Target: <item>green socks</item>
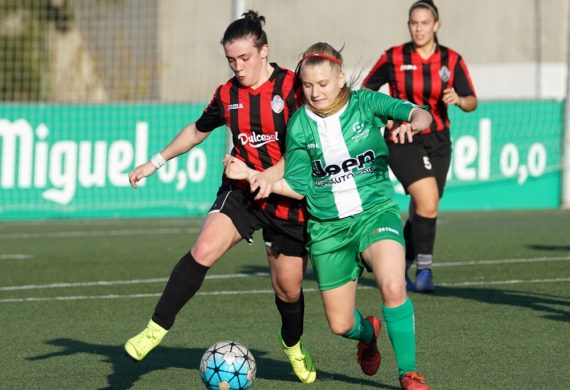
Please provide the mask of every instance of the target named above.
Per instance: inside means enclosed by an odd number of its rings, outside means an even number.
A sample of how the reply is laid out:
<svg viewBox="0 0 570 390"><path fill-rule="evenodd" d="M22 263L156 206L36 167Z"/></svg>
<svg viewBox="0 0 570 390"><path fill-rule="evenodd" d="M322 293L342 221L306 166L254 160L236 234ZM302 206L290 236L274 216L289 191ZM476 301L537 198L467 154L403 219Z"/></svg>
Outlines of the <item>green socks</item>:
<svg viewBox="0 0 570 390"><path fill-rule="evenodd" d="M392 345L396 358L400 376L410 371L416 371L415 319L414 318L414 308L411 301L408 297L403 304L394 308L389 308L382 305L382 311L388 335ZM371 324L363 318L360 312L356 310L354 313L355 323L352 329L342 336L349 339L357 340L365 344L369 344L372 340L374 336L374 330Z"/></svg>
<svg viewBox="0 0 570 390"><path fill-rule="evenodd" d="M359 311L355 310L354 315L355 319L355 323L353 327L350 331L342 336L346 338L363 342L365 344L370 344L374 336L374 330L372 326L369 322L364 319Z"/></svg>
<svg viewBox="0 0 570 390"><path fill-rule="evenodd" d="M400 376L409 371L416 371L416 358L415 354L416 350L415 341L415 328L414 309L411 301L408 297L403 304L394 308L389 308L382 305L382 311L385 322L388 335L394 350L399 370Z"/></svg>

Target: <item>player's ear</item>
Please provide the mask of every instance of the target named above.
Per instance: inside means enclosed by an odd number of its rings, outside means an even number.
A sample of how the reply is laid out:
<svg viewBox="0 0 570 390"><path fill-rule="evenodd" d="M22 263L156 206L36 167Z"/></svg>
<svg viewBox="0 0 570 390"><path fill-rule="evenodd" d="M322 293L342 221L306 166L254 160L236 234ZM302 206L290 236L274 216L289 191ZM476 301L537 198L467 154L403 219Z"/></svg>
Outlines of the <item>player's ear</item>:
<svg viewBox="0 0 570 390"><path fill-rule="evenodd" d="M344 72L340 71L342 72L339 72L338 80L339 86L340 89L344 88L344 87L346 84L346 80Z"/></svg>
<svg viewBox="0 0 570 390"><path fill-rule="evenodd" d="M268 56L269 52L269 46L266 44L259 49L259 52L261 59L265 60Z"/></svg>

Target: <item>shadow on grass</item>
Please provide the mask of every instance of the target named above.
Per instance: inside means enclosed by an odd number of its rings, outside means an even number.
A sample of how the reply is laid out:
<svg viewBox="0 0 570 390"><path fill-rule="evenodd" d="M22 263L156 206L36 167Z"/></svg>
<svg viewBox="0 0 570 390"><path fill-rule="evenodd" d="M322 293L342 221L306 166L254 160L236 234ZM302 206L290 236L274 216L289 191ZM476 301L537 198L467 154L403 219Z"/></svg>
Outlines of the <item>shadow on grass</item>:
<svg viewBox="0 0 570 390"><path fill-rule="evenodd" d="M129 389L146 374L155 371L166 370L170 368L181 368L195 371L198 376L198 368L205 349L188 348L160 347L155 350L144 361L137 363L133 362L124 352L122 345L109 345L93 344L79 340L67 338L59 338L48 341L47 344L61 348L60 351L27 358L30 361L37 361L59 357L72 356L78 354L90 354L103 357L105 361L112 364L112 372L108 377L107 386L101 389ZM263 351L251 349L257 363L257 377L268 380L297 383L297 379L292 372L289 363L284 360L277 360L266 357L267 353ZM399 388L392 386L379 384L378 382L362 378L351 377L346 375L318 370L318 375L321 380L358 384L375 388L381 388L393 390Z"/></svg>
<svg viewBox="0 0 570 390"><path fill-rule="evenodd" d="M524 308L533 310L539 313L543 318L553 320L565 322L570 322L570 300L556 296L526 292L475 287L454 287L437 285L435 292L424 294L428 296L436 298L441 297L456 297L491 304L506 305ZM376 287L376 282L372 279L368 277L364 277L359 280L359 285L374 288ZM414 295L423 293L409 293L413 300ZM553 306L562 306L562 309Z"/></svg>
<svg viewBox="0 0 570 390"><path fill-rule="evenodd" d="M435 297L455 297L477 301L492 304L514 306L533 310L540 314L543 318L557 321L570 322L570 310L565 310L564 308L570 308L570 300L557 297L526 292L484 288L465 288L442 286L437 286L435 292L431 295ZM553 306L563 307L559 308Z"/></svg>
<svg viewBox="0 0 570 390"><path fill-rule="evenodd" d="M528 244L527 247L534 250L547 251L570 251L570 245L553 245L533 244Z"/></svg>

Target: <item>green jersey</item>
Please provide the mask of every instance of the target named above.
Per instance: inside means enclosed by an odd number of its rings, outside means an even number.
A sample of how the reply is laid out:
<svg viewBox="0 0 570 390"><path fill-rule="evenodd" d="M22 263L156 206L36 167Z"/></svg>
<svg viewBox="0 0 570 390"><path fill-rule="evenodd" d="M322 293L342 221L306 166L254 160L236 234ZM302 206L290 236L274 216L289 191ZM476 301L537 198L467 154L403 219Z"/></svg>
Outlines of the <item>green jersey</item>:
<svg viewBox="0 0 570 390"><path fill-rule="evenodd" d="M348 103L338 112L326 118L319 117L305 106L295 112L288 124L285 159L286 164L284 178L294 191L306 197L308 210L312 219L323 220L335 220L358 214L392 198L393 187L388 174L388 149L379 127L385 125L388 119L408 122L412 108L417 107L409 102L397 99L375 91L362 90L352 92Z"/></svg>

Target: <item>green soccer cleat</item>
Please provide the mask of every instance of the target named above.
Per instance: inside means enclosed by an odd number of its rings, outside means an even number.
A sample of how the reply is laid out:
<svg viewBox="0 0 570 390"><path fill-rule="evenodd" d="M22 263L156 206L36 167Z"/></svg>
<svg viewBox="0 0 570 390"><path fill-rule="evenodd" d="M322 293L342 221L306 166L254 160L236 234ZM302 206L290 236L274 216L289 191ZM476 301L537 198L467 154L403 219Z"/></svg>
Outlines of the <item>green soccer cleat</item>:
<svg viewBox="0 0 570 390"><path fill-rule="evenodd" d="M135 362L139 362L144 359L147 354L153 349L160 344L161 341L168 331L157 324L154 321L150 320L146 328L141 332L127 341L124 347L125 351Z"/></svg>
<svg viewBox="0 0 570 390"><path fill-rule="evenodd" d="M281 346L292 366L294 372L302 383L313 383L316 379L316 368L312 356L308 350L302 345L301 341L291 347L287 347L279 335L279 341Z"/></svg>

